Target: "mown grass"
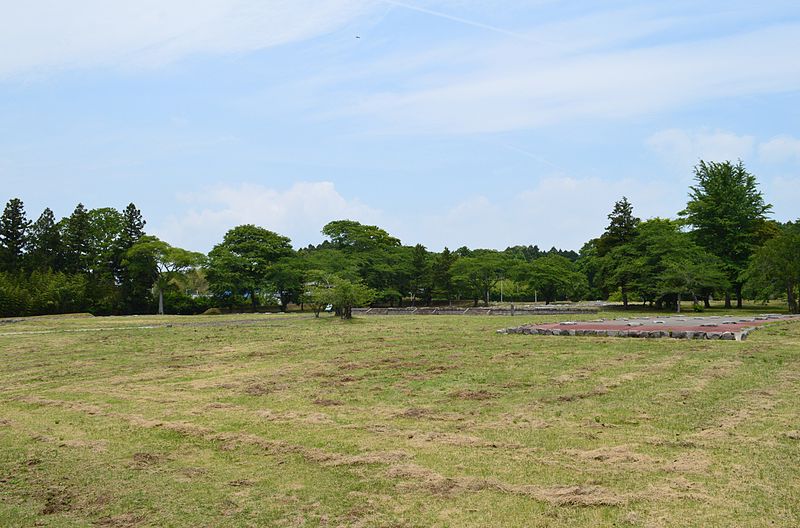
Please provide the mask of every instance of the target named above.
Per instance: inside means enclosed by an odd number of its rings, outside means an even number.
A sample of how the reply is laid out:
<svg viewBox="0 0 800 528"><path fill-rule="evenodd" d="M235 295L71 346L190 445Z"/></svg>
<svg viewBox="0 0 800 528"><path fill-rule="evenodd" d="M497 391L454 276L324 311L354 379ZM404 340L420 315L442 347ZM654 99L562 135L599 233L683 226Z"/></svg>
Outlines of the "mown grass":
<svg viewBox="0 0 800 528"><path fill-rule="evenodd" d="M800 324L783 322L761 329L742 342L497 335L494 330L529 321L533 318L433 316L363 317L350 322L301 315L244 315L207 317L31 318L0 326L0 526L800 526Z"/></svg>

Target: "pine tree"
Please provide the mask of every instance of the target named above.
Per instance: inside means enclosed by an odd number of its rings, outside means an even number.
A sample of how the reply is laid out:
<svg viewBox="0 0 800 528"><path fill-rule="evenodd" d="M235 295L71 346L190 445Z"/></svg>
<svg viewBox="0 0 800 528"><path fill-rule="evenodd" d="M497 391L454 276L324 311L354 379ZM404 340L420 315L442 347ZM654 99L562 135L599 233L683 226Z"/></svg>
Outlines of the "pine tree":
<svg viewBox="0 0 800 528"><path fill-rule="evenodd" d="M600 239L598 245L598 251L601 256L605 254L612 249L621 245L631 242L635 236L637 227L641 222L639 218L633 216L633 206L624 195L622 199L616 202L612 211L608 216L610 222Z"/></svg>
<svg viewBox="0 0 800 528"><path fill-rule="evenodd" d="M31 223L26 219L23 202L17 198L13 198L8 202L0 219L0 270L12 272L18 272L21 268L24 255L28 245L28 231Z"/></svg>
<svg viewBox="0 0 800 528"><path fill-rule="evenodd" d="M145 254L130 255L129 251L145 234L144 227L146 223L142 216L141 211L131 202L123 211L123 225L119 240L117 263L117 273L120 286L120 293L123 313L148 313L152 298L151 292L156 270L156 263L154 259Z"/></svg>
<svg viewBox="0 0 800 528"><path fill-rule="evenodd" d="M83 204L79 203L71 215L63 221L63 231L62 236L64 255L64 271L68 273L88 273L90 270L90 247L91 225L88 212Z"/></svg>
<svg viewBox="0 0 800 528"><path fill-rule="evenodd" d="M685 210L679 213L693 228L692 234L697 243L722 260L737 299L737 308L742 306L742 282L739 275L746 269L749 258L763 240L763 228L772 206L765 202L754 175L748 173L741 161L736 164L729 162L701 162L695 168L695 186L690 187L690 198ZM725 308L731 308L731 293L726 291Z"/></svg>
<svg viewBox="0 0 800 528"><path fill-rule="evenodd" d="M51 209L46 208L37 220L32 225L30 231L30 247L28 263L28 267L33 270L57 270L60 259L60 235L58 227L56 224L54 215Z"/></svg>

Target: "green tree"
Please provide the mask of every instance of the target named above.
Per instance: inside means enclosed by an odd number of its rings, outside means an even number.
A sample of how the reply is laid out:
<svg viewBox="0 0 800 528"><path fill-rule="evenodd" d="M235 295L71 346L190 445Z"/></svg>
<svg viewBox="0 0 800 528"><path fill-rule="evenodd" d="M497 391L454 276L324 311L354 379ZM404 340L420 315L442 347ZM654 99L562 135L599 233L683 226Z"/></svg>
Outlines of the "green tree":
<svg viewBox="0 0 800 528"><path fill-rule="evenodd" d="M506 259L496 252L486 250L476 251L471 252L472 256L459 258L452 266L453 279L455 283L468 297L472 299L475 307L480 299L488 306L490 293L501 278L505 270Z"/></svg>
<svg viewBox="0 0 800 528"><path fill-rule="evenodd" d="M362 224L356 221L346 220L337 220L327 224L322 228L322 233L329 238L334 248L354 252L367 252L375 249L396 246L400 246L400 241L390 235L384 230L376 226Z"/></svg>
<svg viewBox="0 0 800 528"><path fill-rule="evenodd" d="M604 232L594 243L591 252L584 252L584 259L580 266L587 271L587 276L591 273L592 285L601 287L607 296L609 291L620 289L622 296L623 306L627 309L630 282L637 271L631 262L635 255L631 253L633 243L637 236L641 220L633 215L633 208L628 199L624 197L616 202L612 211L608 216L609 223Z"/></svg>
<svg viewBox="0 0 800 528"><path fill-rule="evenodd" d="M152 285L157 272L155 259L150 255L140 253L134 258L138 260L131 266L133 256L126 256L128 252L145 234L144 228L146 224L141 211L131 202L122 213L122 226L117 242L115 259L117 279L119 283L121 306L124 313L144 313L150 304ZM127 266L122 262L128 262Z"/></svg>
<svg viewBox="0 0 800 528"><path fill-rule="evenodd" d="M784 226L778 236L769 240L762 246L755 251L750 260L748 267L742 275L741 279L745 281L748 287L756 296L766 300L782 294L786 296L788 306L790 313L800 313L798 305L798 289L800 285L800 221L793 223L789 223Z"/></svg>
<svg viewBox="0 0 800 528"><path fill-rule="evenodd" d="M458 258L456 254L451 252L446 246L442 252L435 256L432 269L432 276L433 288L436 293L444 295L450 305L451 304L454 290L453 275L452 267Z"/></svg>
<svg viewBox="0 0 800 528"><path fill-rule="evenodd" d="M531 288L537 291L547 304L560 299L579 300L587 289L587 283L585 275L568 258L555 254L549 254L532 261L528 266L528 279Z"/></svg>
<svg viewBox="0 0 800 528"><path fill-rule="evenodd" d="M330 299L336 311L342 319L352 319L352 308L368 305L372 301L375 296L375 291L358 282L352 282L345 279L335 278L330 293Z"/></svg>
<svg viewBox="0 0 800 528"><path fill-rule="evenodd" d="M742 306L742 283L740 276L746 267L749 259L756 247L760 245L766 216L771 211L771 205L767 204L758 188L755 176L748 172L741 161L735 164L729 162L706 162L701 160L695 168L695 185L690 187L689 201L685 209L679 213L693 229L692 233L698 243L721 260L737 300L737 308ZM728 290L725 295L725 308L731 308L731 296Z"/></svg>
<svg viewBox="0 0 800 528"><path fill-rule="evenodd" d="M221 300L231 302L237 297L249 299L254 309L258 307L258 296L265 293L272 294L268 291L269 285L270 268L281 259L289 256L293 253L289 238L283 236L263 228L252 225L241 225L228 231L222 242L214 247L209 254L207 269L207 278L210 290Z"/></svg>
<svg viewBox="0 0 800 528"><path fill-rule="evenodd" d="M90 272L92 259L90 246L91 236L91 224L88 212L82 203L79 203L71 215L60 222L62 229L62 241L64 265L64 271L68 273L86 273Z"/></svg>
<svg viewBox="0 0 800 528"><path fill-rule="evenodd" d="M127 251L125 264L130 266L137 262L142 262L148 260L154 261L156 266L156 274L154 286L158 297L158 315L164 315L164 292L177 277L189 270L201 266L204 262L204 256L200 253L190 251L172 246L156 237L145 235Z"/></svg>
<svg viewBox="0 0 800 528"><path fill-rule="evenodd" d="M30 222L26 218L23 202L17 198L9 200L0 219L0 271L18 272L22 270L23 258L28 246Z"/></svg>
<svg viewBox="0 0 800 528"><path fill-rule="evenodd" d="M299 301L303 291L305 279L304 261L296 256L289 256L281 259L270 267L267 279L272 286L279 298L281 311L286 312L289 302Z"/></svg>
<svg viewBox="0 0 800 528"><path fill-rule="evenodd" d="M432 282L430 258L427 249L421 244L416 244L412 249L410 265L411 269L410 278L410 290L412 301L412 305L417 298L421 298L424 304L428 305L431 303L432 291Z"/></svg>
<svg viewBox="0 0 800 528"><path fill-rule="evenodd" d="M56 270L60 265L61 239L58 227L56 223L54 215L51 209L46 208L37 220L32 225L30 231L29 268L33 270Z"/></svg>

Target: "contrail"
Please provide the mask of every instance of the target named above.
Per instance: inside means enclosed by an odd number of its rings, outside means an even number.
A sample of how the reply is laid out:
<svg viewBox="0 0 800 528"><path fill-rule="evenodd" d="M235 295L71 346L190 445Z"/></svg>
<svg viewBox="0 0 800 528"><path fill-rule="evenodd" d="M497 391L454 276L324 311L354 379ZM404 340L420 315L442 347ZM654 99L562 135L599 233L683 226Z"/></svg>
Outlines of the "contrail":
<svg viewBox="0 0 800 528"><path fill-rule="evenodd" d="M470 20L440 12L394 0L379 0L384 3L411 10L452 21L494 32L531 42L542 44L542 42L535 40L524 34L511 31L494 26Z"/></svg>

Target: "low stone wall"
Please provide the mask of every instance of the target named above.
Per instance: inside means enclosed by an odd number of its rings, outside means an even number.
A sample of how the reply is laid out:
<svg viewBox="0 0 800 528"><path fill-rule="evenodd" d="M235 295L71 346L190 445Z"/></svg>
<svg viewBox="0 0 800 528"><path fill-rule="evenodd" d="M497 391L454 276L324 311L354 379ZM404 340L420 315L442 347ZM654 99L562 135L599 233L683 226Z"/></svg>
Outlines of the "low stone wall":
<svg viewBox="0 0 800 528"><path fill-rule="evenodd" d="M594 314L599 311L598 307L553 305L548 306L529 308L483 307L457 308L449 307L417 307L395 308L353 308L353 314L364 315L490 315L513 316L546 315Z"/></svg>

